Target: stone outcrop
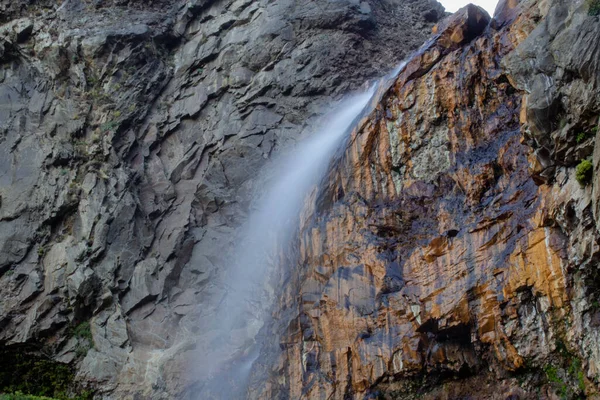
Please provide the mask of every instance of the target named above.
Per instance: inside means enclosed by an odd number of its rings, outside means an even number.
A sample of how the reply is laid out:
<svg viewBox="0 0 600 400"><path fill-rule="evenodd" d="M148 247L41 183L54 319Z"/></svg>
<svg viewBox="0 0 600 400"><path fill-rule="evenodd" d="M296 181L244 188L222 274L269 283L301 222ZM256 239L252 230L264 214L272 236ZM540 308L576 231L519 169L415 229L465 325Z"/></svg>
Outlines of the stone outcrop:
<svg viewBox="0 0 600 400"><path fill-rule="evenodd" d="M0 0L0 191L0 346L10 352L23 349L73 367L79 383L103 398L174 398L187 387L186 354L203 332L198 327L198 314L212 318L210 300L225 295L221 278L225 256L236 242L236 228L244 221L251 200L260 187L259 170L278 152L306 134L330 104L368 79L382 75L423 42L444 11L435 0L254 1L238 0L112 0L18 1ZM92 339L75 333L89 330Z"/></svg>
<svg viewBox="0 0 600 400"><path fill-rule="evenodd" d="M319 190L308 198L297 242L297 260L280 279L283 288L271 326L264 331L279 335L273 347L264 350L265 360L278 355L280 361L264 367L271 379L255 378L253 394L267 398L353 399L474 398L481 399L596 398L600 376L598 285L598 195L600 155L597 138L600 109L600 22L589 10L592 2L563 0L503 0L491 22L483 10L470 5L434 29L436 36L424 51L411 59L373 112L354 131L344 151ZM593 182L577 179L576 166L585 158L593 159Z"/></svg>

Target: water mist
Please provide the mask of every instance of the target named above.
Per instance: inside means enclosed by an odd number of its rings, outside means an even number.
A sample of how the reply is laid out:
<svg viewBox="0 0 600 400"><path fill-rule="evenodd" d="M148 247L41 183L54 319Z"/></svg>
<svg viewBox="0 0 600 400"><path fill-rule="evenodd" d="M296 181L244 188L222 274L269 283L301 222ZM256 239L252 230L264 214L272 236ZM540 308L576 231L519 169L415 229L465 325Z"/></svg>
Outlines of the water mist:
<svg viewBox="0 0 600 400"><path fill-rule="evenodd" d="M227 286L227 294L217 307L214 317L200 331L207 345L200 349L193 370L196 379L200 381L198 392L191 397L198 399L231 399L244 398L248 379L254 362L260 353L261 343L256 342L259 331L265 323L273 297L268 284L272 268L279 268L274 262L277 251L288 246L298 226L299 218L305 198L324 177L335 153L349 132L367 112L371 110L405 64L403 64L365 92L351 97L341 102L336 109L325 117L326 124L314 134L297 145L293 151L270 164L269 171L276 171L240 232L240 241L230 259L228 268L223 279Z"/></svg>

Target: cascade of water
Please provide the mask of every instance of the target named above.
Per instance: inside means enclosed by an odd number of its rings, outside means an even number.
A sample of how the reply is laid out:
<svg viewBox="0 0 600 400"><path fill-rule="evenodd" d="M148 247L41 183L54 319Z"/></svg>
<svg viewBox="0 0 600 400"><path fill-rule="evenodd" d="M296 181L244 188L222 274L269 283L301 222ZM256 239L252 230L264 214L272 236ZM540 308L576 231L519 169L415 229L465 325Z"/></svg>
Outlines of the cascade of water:
<svg viewBox="0 0 600 400"><path fill-rule="evenodd" d="M211 340L208 348L203 350L195 370L208 382L202 393L201 398L237 398L232 391L243 390L244 380L250 372L251 365L259 352L253 341L263 324L271 295L265 292L270 260L279 247L288 242L296 227L305 196L323 177L335 151L346 134L369 104L376 91L375 85L367 91L342 101L336 111L328 115L326 126L297 146L294 151L276 161L270 167L277 171L270 187L258 202L258 206L252 213L242 229L241 240L235 253L231 257L231 262L224 280L228 286L227 295L218 308L215 320L210 323L208 329Z"/></svg>
<svg viewBox="0 0 600 400"><path fill-rule="evenodd" d="M193 396L198 399L225 399L242 398L252 366L260 351L260 343L254 343L258 333L264 324L273 296L268 287L269 271L272 265L271 259L278 250L288 245L298 226L299 216L306 196L324 177L335 153L351 129L372 109L407 63L402 63L398 68L375 84L368 90L342 101L334 112L327 114L325 126L306 140L302 142L290 153L271 164L270 169L276 172L271 184L258 202L241 231L241 241L231 259L224 281L228 285L227 295L217 307L216 315L201 334L209 339L203 341L208 344L198 351L197 364L193 369L203 383L199 393Z"/></svg>

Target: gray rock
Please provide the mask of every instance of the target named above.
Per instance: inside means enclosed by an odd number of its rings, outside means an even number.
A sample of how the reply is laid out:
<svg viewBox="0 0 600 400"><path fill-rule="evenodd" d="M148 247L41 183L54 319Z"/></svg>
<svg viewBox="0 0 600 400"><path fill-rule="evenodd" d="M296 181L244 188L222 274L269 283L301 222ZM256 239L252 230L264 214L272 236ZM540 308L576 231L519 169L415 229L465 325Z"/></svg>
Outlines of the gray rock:
<svg viewBox="0 0 600 400"><path fill-rule="evenodd" d="M343 1L155 0L37 1L28 8L24 2L0 1L0 137L0 344L33 343L57 361L74 364L81 384L94 388L100 398L176 398L191 382L186 375L168 372L166 366L179 365L190 355L186 347L203 336L197 314L211 315L215 301L225 295L222 275L227 266L225 259L237 240L236 230L243 222L253 199L261 190L260 172L273 155L294 144L340 96L387 72L424 41L436 19L424 15L443 15L443 9L436 1ZM95 346L84 356L78 355L69 331L83 321L90 321Z"/></svg>

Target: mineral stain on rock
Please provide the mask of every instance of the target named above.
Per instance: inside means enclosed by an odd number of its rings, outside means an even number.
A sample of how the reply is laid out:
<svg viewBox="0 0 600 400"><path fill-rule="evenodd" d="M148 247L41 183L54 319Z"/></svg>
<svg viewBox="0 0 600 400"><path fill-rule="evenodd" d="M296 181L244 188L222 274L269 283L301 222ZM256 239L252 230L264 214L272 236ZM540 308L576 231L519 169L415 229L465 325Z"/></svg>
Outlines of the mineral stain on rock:
<svg viewBox="0 0 600 400"><path fill-rule="evenodd" d="M189 373L191 358L209 336L201 321L219 318L219 304L228 295L226 255L235 250L241 227L272 174L270 160L311 132L330 105L368 80L382 76L426 42L392 81L373 111L356 125L322 182L307 195L291 251L272 256L279 273L263 286L277 300L260 335L269 339L253 366L246 397L277 399L483 399L594 398L599 396L600 364L599 202L600 26L594 1L542 0L501 0L494 17L472 4L449 17L435 0L384 1L82 0L19 2L0 0L0 359L0 393L23 390L40 395L143 399L193 398L204 383ZM61 384L28 385L6 370L36 364L58 373ZM584 161L592 172L587 182L578 182L576 168ZM86 338L72 333L86 323Z"/></svg>
<svg viewBox="0 0 600 400"><path fill-rule="evenodd" d="M598 35L599 25L587 32L587 24L594 23L581 7L568 2L502 2L493 21L476 6L468 6L438 25L430 48L410 61L369 119L356 128L342 158L319 190L327 200L315 205L309 201L297 244L298 260L281 279L286 283L272 330L280 333L282 350L269 350L280 357L262 391L265 398L498 398L539 398L595 396L597 385L596 329L590 325L595 291L585 284L596 277L595 244L599 236L591 215L592 189L578 187L573 161L560 149L573 133L588 117L598 124L598 101L595 89L599 71L566 77L534 63L543 62L565 71L570 67L560 59L597 52L600 41L582 39L587 35ZM554 165L543 182L535 178L534 160L544 144ZM560 44L567 37L580 46L580 55ZM546 92L536 91L531 81L545 81ZM543 117L528 110L547 103ZM558 116L552 107L555 103L565 108ZM552 122L566 117L567 124ZM570 93L576 86L585 92ZM290 361L311 359L311 363Z"/></svg>

